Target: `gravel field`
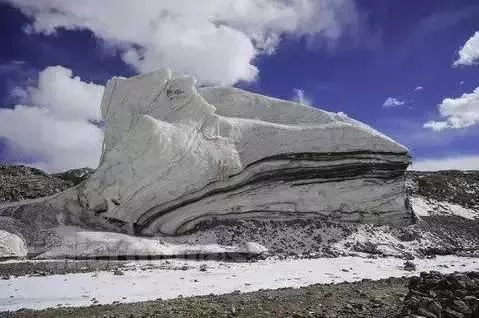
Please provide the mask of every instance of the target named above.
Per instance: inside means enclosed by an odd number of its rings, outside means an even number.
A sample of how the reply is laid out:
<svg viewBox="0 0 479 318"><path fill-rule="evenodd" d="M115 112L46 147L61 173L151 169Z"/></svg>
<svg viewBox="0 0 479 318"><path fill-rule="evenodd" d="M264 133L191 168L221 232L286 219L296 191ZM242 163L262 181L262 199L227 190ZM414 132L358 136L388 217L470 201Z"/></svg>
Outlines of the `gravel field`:
<svg viewBox="0 0 479 318"><path fill-rule="evenodd" d="M6 278L10 276L16 277L29 275L38 276L44 276L57 274L78 273L84 273L98 271L104 271L115 270L127 262L123 261L91 261L89 260L85 261L63 260L49 260L45 261L38 261L34 262L30 261L0 262L0 277Z"/></svg>
<svg viewBox="0 0 479 318"><path fill-rule="evenodd" d="M354 283L318 284L296 289L288 288L273 290L263 290L247 293L234 292L229 294L161 300L125 304L99 305L76 308L68 307L38 311L24 310L0 313L0 317L298 317L321 317L326 318L349 317L355 318L364 317L385 317L474 318L479 317L479 272L455 273L445 275L438 272L422 273L418 276L407 278L392 278L374 281L365 279Z"/></svg>
<svg viewBox="0 0 479 318"><path fill-rule="evenodd" d="M400 311L402 307L402 302L408 291L407 287L408 279L404 278L392 278L378 281L365 280L354 283L315 285L297 289L289 288L274 290L264 290L248 293L235 292L218 296L213 295L200 297L180 298L164 301L160 300L128 304L108 305L95 305L88 307L51 309L40 311L34 311L22 310L15 313L3 313L2 317L332 317L391 317Z"/></svg>

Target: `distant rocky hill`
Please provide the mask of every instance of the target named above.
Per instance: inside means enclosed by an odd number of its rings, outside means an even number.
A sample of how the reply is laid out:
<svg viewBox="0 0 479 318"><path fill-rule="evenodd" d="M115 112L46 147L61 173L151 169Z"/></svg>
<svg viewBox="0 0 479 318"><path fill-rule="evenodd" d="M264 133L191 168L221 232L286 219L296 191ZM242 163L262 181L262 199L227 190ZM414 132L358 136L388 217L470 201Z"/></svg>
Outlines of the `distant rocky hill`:
<svg viewBox="0 0 479 318"><path fill-rule="evenodd" d="M479 171L466 171L451 170L447 171L424 172L420 171L407 171L407 182L408 194L420 196L439 201L444 201L462 206L466 208L479 208Z"/></svg>
<svg viewBox="0 0 479 318"><path fill-rule="evenodd" d="M38 169L21 165L0 165L0 202L11 202L48 196L58 193L76 185L90 176L94 169L85 168L70 170L64 173L50 174Z"/></svg>
<svg viewBox="0 0 479 318"><path fill-rule="evenodd" d="M75 169L69 170L65 172L53 174L52 176L53 176L60 179L70 183L73 186L78 184L87 179L94 171L94 169L88 168L78 168L80 169Z"/></svg>

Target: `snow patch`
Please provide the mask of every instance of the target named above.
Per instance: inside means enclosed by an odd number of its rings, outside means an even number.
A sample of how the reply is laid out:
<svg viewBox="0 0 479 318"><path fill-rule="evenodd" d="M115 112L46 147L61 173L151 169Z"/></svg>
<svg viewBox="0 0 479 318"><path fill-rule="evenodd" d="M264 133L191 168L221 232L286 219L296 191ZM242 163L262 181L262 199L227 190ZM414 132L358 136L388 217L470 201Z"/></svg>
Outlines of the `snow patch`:
<svg viewBox="0 0 479 318"><path fill-rule="evenodd" d="M438 201L433 199L427 198L420 196L411 196L410 201L412 205L413 210L416 216L420 217L427 216L457 216L462 217L468 219L479 219L479 208L474 209L466 208L460 205L447 202L443 201Z"/></svg>
<svg viewBox="0 0 479 318"><path fill-rule="evenodd" d="M116 301L125 303L158 299L170 299L180 296L191 296L228 293L237 290L244 292L249 292L261 289L270 289L305 286L317 283L337 283L345 281L357 281L363 279L379 279L391 277L411 276L417 273L404 270L404 260L393 258L384 258L372 259L357 257L342 257L338 258L305 259L278 261L267 260L251 263L233 263L186 261L171 261L172 265L185 266L193 269L181 270L167 270L155 269L151 264L162 265L165 261L132 262L130 266L132 270L124 271L123 275L115 275L111 272L84 273L41 277L21 277L0 281L0 311L15 310L22 308L42 309L60 305L67 306L90 306L93 298L101 304L108 304ZM415 260L417 272L434 270L446 273L457 271L479 271L479 260L474 258L443 256L432 259Z"/></svg>

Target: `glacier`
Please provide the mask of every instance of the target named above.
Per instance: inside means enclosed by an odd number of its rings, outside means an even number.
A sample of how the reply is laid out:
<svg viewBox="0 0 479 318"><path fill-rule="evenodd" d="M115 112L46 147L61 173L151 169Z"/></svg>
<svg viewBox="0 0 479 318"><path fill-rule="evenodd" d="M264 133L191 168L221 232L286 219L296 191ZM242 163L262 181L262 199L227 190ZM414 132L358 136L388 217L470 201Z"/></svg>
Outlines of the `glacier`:
<svg viewBox="0 0 479 318"><path fill-rule="evenodd" d="M365 125L346 116L229 87L209 87L196 89L196 79L191 76L174 76L169 69L127 79L114 78L108 82L101 106L101 113L107 124L101 161L97 170L79 190L81 199L86 210L126 225L131 233L179 235L193 230L198 223L213 219L293 219L309 217L320 217L331 220L385 224L405 224L412 220L406 200L404 173L410 161L408 150L403 146Z"/></svg>
<svg viewBox="0 0 479 318"><path fill-rule="evenodd" d="M407 148L368 126L341 113L335 113L230 87L197 87L195 77L176 74L168 69L127 78L113 77L107 84L101 104L101 114L106 124L103 148L99 166L89 178L75 187L49 197L0 205L0 229L24 239L29 254L39 255L61 245L70 246L74 232L69 235L58 229L75 228L79 230L116 232L140 236L179 236L189 234L205 225L238 220L268 220L283 221L316 219L335 222L369 223L379 225L409 225L415 221L406 193L405 173L411 159Z"/></svg>

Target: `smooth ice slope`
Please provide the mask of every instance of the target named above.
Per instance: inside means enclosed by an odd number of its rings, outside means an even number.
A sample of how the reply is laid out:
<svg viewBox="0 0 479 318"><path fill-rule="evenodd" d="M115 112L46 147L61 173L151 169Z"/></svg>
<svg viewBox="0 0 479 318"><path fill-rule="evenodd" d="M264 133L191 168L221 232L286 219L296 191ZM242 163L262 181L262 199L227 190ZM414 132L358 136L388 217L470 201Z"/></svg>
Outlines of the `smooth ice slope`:
<svg viewBox="0 0 479 318"><path fill-rule="evenodd" d="M127 79L114 78L108 83L101 106L102 115L107 124L101 163L90 179L79 188L81 205L90 213L126 225L135 233L160 233L174 235L189 231L202 221L235 218L265 218L286 219L316 216L324 218L345 221L400 224L410 222L411 214L407 205L404 182L404 172L410 160L406 148L367 126L345 116L232 88L203 88L197 91L194 78L189 76L174 77L169 69Z"/></svg>

